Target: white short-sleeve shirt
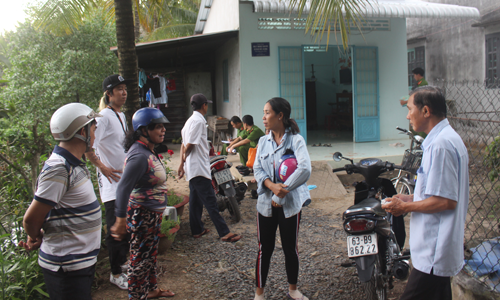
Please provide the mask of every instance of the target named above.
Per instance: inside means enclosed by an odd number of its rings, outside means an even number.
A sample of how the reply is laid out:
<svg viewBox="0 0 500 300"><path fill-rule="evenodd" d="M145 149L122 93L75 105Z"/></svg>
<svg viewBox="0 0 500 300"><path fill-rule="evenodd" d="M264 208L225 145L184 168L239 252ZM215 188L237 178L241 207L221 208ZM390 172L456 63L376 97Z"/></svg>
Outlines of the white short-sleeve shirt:
<svg viewBox="0 0 500 300"><path fill-rule="evenodd" d="M97 123L97 128L95 134L95 139L93 147L97 156L105 166L118 170L123 170L124 162L126 155L123 143L127 129L127 125L125 116L123 112L119 112L118 116L112 109L106 108L99 113L103 116L96 119ZM111 179L111 183L97 168L98 174L98 184L102 203L116 199L116 189L119 183Z"/></svg>
<svg viewBox="0 0 500 300"><path fill-rule="evenodd" d="M195 146L188 156L184 165L184 170L188 181L195 177L201 176L211 180L210 168L209 147L207 136L207 123L203 115L197 111L194 111L191 117L186 122L181 132L182 136L182 141L185 147L189 143Z"/></svg>
<svg viewBox="0 0 500 300"><path fill-rule="evenodd" d="M412 212L410 224L410 244L412 263L417 270L429 274L432 269L434 275L447 277L456 275L462 268L464 263L464 253L463 246L465 221L468 207L469 195L468 152L462 140L449 124L448 120L444 119L431 130L422 145L423 155L421 166L417 172L417 181L414 194L414 202L421 201L433 196L440 196L457 202L456 209L434 213L424 213Z"/></svg>

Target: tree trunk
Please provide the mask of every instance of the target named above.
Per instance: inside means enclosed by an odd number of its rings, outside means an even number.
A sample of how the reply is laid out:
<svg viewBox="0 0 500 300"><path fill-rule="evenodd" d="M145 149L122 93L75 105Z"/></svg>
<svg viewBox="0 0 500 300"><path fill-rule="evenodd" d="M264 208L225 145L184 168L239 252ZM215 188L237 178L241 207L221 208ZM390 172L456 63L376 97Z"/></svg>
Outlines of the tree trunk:
<svg viewBox="0 0 500 300"><path fill-rule="evenodd" d="M115 0L115 9L116 29L119 66L119 73L126 79L132 80L128 87L127 101L124 106L123 110L127 119L128 127L132 128L131 120L133 115L140 107L139 101L138 78L138 64L135 46L134 20L132 0Z"/></svg>
<svg viewBox="0 0 500 300"><path fill-rule="evenodd" d="M135 42L138 43L140 39L140 25L139 14L137 4L137 2L134 2L134 26L135 38Z"/></svg>

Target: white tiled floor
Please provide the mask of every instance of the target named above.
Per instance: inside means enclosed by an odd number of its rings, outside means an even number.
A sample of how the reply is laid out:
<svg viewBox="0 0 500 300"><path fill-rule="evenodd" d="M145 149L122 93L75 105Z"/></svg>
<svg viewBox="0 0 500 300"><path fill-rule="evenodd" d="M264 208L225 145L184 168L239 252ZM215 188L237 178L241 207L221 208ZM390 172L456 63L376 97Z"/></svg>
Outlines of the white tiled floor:
<svg viewBox="0 0 500 300"><path fill-rule="evenodd" d="M405 149L409 148L410 144L410 140L407 138L403 138L398 140L394 140L374 142L356 143L352 142L352 132L338 132L332 131L328 132L324 130L322 131L308 131L308 138L307 147L312 161L326 160L328 161L332 160L333 153L340 152L346 157L357 159L369 157L372 157L384 159L390 159L392 162L399 163L404 153ZM331 144L331 147L313 147L313 144ZM396 142L405 145L401 147L395 147Z"/></svg>

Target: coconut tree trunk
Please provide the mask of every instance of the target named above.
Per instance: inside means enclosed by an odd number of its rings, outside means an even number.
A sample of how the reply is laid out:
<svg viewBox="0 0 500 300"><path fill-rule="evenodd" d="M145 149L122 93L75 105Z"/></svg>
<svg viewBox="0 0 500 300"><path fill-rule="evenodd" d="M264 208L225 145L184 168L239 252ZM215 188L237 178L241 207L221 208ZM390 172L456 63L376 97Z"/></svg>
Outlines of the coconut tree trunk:
<svg viewBox="0 0 500 300"><path fill-rule="evenodd" d="M134 1L134 24L135 38L135 42L138 43L140 39L140 24L138 7L137 5L138 1Z"/></svg>
<svg viewBox="0 0 500 300"><path fill-rule="evenodd" d="M138 78L138 64L135 46L135 42L134 21L132 0L114 0L115 8L116 29L119 66L119 72L124 78L132 80L128 87L127 101L124 106L123 110L126 116L129 128L132 128L131 120L134 113L140 106L139 101Z"/></svg>

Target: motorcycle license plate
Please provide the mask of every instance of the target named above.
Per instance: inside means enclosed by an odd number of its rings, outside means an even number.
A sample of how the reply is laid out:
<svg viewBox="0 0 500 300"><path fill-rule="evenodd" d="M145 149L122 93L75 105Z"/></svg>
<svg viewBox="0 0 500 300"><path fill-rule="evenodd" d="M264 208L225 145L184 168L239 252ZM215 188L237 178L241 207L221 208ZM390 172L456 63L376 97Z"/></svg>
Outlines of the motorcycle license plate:
<svg viewBox="0 0 500 300"><path fill-rule="evenodd" d="M218 184L219 185L220 185L231 180L233 180L233 177L229 169L224 169L224 170L214 173L214 176Z"/></svg>
<svg viewBox="0 0 500 300"><path fill-rule="evenodd" d="M351 235L347 236L347 249L349 258L369 255L378 254L377 236L376 232L371 234Z"/></svg>

